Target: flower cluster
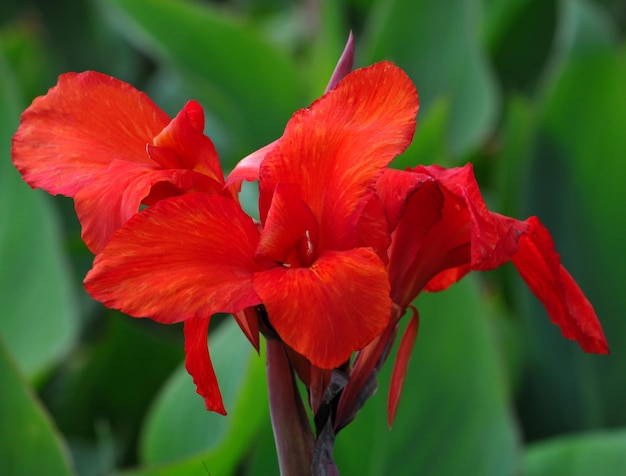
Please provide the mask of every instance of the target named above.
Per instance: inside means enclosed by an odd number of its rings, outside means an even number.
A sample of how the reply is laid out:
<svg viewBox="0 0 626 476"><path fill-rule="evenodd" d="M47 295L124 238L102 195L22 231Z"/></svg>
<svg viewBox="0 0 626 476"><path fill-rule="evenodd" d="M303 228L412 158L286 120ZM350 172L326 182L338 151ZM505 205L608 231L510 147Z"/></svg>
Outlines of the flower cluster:
<svg viewBox="0 0 626 476"><path fill-rule="evenodd" d="M83 284L94 299L134 317L147 317L162 323L184 322L186 365L209 410L226 413L206 342L211 315L230 312L252 344L258 348L260 333L284 346L290 365L308 388L311 407L316 416L332 402L332 414L320 419L319 428L331 424L334 433L350 422L372 391L373 379L385 359L398 330L398 323L409 308L411 320L402 337L391 386L389 417L392 421L418 325L418 311L410 305L421 291L441 291L474 270L490 270L511 261L566 338L575 339L586 352L607 353L607 342L591 305L561 263L548 232L535 216L522 222L487 210L470 165L451 169L423 165L403 171L388 168L391 161L405 150L412 140L419 103L415 87L404 71L387 61L350 72L351 61L334 75L326 93L309 107L295 112L279 139L243 160L225 180L214 146L204 132L204 114L199 104L191 100L172 120L145 95L127 84L96 72L61 75L58 84L25 111L13 143L13 162L30 186L73 197L85 244L97 256ZM258 180L260 223L252 219L241 207L237 195L243 180Z"/></svg>

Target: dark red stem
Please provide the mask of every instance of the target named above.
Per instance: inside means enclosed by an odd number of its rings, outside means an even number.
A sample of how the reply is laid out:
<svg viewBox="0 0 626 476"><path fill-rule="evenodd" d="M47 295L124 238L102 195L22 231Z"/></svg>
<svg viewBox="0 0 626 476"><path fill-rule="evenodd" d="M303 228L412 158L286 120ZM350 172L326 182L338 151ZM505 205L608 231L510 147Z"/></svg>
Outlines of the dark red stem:
<svg viewBox="0 0 626 476"><path fill-rule="evenodd" d="M293 370L289 362L284 346L280 341L268 339L266 349L268 389L271 418L281 476L302 476L310 475L315 441L313 434L299 391L297 387Z"/></svg>

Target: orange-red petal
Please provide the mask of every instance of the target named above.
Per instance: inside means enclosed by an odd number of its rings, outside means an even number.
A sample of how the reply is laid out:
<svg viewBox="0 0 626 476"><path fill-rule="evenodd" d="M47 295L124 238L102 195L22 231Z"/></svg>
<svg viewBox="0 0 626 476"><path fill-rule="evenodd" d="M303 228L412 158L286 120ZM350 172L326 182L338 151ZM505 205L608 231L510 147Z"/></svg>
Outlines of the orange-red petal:
<svg viewBox="0 0 626 476"><path fill-rule="evenodd" d="M148 146L148 153L153 160L166 169L189 169L207 175L222 184L224 183L224 177L214 145L210 138L203 134L204 124L204 114L201 106L195 101L189 101L179 113L153 140L154 147Z"/></svg>
<svg viewBox="0 0 626 476"><path fill-rule="evenodd" d="M256 226L235 201L218 196L201 193L196 193L163 200L133 217L113 235L101 253L96 256L93 268L85 278L85 287L92 296L106 305L136 317L148 317L160 322L169 323L200 317L207 317L218 312L236 313L250 306L259 305L261 301L253 288L253 273L259 269L253 258L259 234Z"/></svg>
<svg viewBox="0 0 626 476"><path fill-rule="evenodd" d="M224 406L216 375L211 362L209 352L207 340L210 318L196 318L185 321L184 328L185 342L186 368L188 372L192 377L197 389L197 393L204 398L207 410L226 415L226 411Z"/></svg>
<svg viewBox="0 0 626 476"><path fill-rule="evenodd" d="M151 162L145 151L146 146L169 122L169 117L154 104L147 96L128 84L106 75L90 71L79 74L69 72L59 77L58 84L45 95L34 100L30 107L22 115L20 125L13 139L13 161L27 183L34 188L42 188L53 194L61 194L73 197L78 191L106 169L112 160L116 159L146 164Z"/></svg>
<svg viewBox="0 0 626 476"><path fill-rule="evenodd" d="M95 254L101 251L113 233L138 211L142 203L147 197L160 196L156 198L179 195L186 192L200 190L217 194L222 190L222 184L205 175L190 170L178 169L163 170L130 162L114 160L99 176L97 180L89 184L75 195L75 208L82 227L82 238L90 250Z"/></svg>
<svg viewBox="0 0 626 476"><path fill-rule="evenodd" d="M259 172L261 163L269 152L273 150L278 141L277 140L253 152L241 160L235 167L228 176L226 180L226 187L237 184L238 184L244 180L249 181L254 181L259 179Z"/></svg>
<svg viewBox="0 0 626 476"><path fill-rule="evenodd" d="M531 217L525 222L530 226L530 231L521 236L519 250L512 258L513 263L530 289L544 305L553 323L559 326L564 337L576 340L584 351L604 354L608 353L608 345L594 309L572 277L560 263L560 258L555 250L551 236L547 230L536 217Z"/></svg>
<svg viewBox="0 0 626 476"><path fill-rule="evenodd" d="M353 233L350 218L376 177L393 158L405 150L413 136L418 105L418 98L414 85L402 70L390 63L384 62L350 73L333 89L306 109L296 112L287 125L283 136L261 164L260 179L260 214L263 222L267 214L275 187L279 183L296 183L300 185L303 199L310 207L320 226L320 249L341 249L345 242L345 233Z"/></svg>
<svg viewBox="0 0 626 476"><path fill-rule="evenodd" d="M319 230L313 214L305 202L301 199L299 186L295 184L289 184L279 183L276 188L270 209L263 228L256 253L258 259L269 260L268 264L274 265L278 263L299 266L307 266L314 260L317 248Z"/></svg>
<svg viewBox="0 0 626 476"><path fill-rule="evenodd" d="M473 167L470 163L462 167L447 169L436 165L416 168L416 171L426 173L434 177L442 188L446 190L460 200L460 207L466 210L469 215L468 223L471 227L470 258L471 270L487 270L494 269L509 261L517 250L520 230L507 223L495 220L487 208L473 173Z"/></svg>
<svg viewBox="0 0 626 476"><path fill-rule="evenodd" d="M296 351L310 360L313 365L326 369L338 367L350 358L352 352L362 348L383 331L389 322L391 311L391 301L389 295L389 284L384 264L371 249L358 248L342 252L326 251L308 268L288 268L280 267L255 274L254 281L255 290L263 301L271 324L284 342Z"/></svg>
<svg viewBox="0 0 626 476"><path fill-rule="evenodd" d="M392 242L389 252L389 271L393 301L403 309L417 296L429 279L442 270L451 265L460 244L469 239L469 227L462 221L454 220L458 204L453 197L447 197L435 181L429 175L404 171L390 171L384 173L377 183L377 191L387 212L390 225L393 229ZM467 214L458 216L467 219Z"/></svg>

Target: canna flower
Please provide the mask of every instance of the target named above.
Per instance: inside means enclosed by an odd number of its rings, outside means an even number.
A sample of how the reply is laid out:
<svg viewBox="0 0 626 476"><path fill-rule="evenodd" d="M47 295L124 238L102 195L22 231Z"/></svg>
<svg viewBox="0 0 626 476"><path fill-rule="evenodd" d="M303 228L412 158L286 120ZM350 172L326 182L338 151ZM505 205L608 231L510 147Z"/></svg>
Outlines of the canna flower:
<svg viewBox="0 0 626 476"><path fill-rule="evenodd" d="M229 196L231 192L223 191L224 178L213 143L203 134L204 116L201 106L195 101L188 102L173 121L145 95L128 84L106 75L91 71L79 74L69 73L60 76L58 83L44 96L37 98L21 117L21 122L13 140L13 162L27 183L34 188L41 188L52 194L60 194L74 198L76 211L82 227L82 238L93 253L101 251L111 234L139 210L141 205L152 205L161 198L197 191Z"/></svg>
<svg viewBox="0 0 626 476"><path fill-rule="evenodd" d="M413 136L418 102L415 87L403 71L386 61L348 74L337 86L307 108L294 113L282 136L266 154L259 166L259 194L260 226L244 213L236 200L213 193L193 193L163 199L128 220L110 239L98 255L84 282L87 290L98 301L136 317L148 317L163 323L185 322L186 365L209 409L225 413L205 340L211 316L219 312L241 314L255 308L269 334L283 342L297 358L315 368L330 371L345 364L354 352L364 347L388 327L392 306L385 251L390 239L383 208L369 205L376 193L372 184L394 157L404 151Z"/></svg>
<svg viewBox="0 0 626 476"><path fill-rule="evenodd" d="M387 168L393 158L404 151L412 139L419 102L414 85L402 70L387 61L349 73L352 63L351 38L323 97L293 115L281 138L242 160L225 182L212 141L203 134L204 114L199 104L191 100L172 121L142 93L127 84L95 72L62 75L59 84L25 110L13 143L13 161L29 185L74 198L84 240L96 256L84 287L95 299L135 317L147 317L162 323L184 322L186 366L209 410L226 413L206 341L212 315L231 312L252 344L258 349L259 331L285 345L290 364L307 386L314 414L326 404L333 433L347 425L375 389L376 376L396 336L399 321L409 308L412 316L400 343L391 384L388 417L391 425L399 399L409 358L419 325L418 311L411 304L421 291L442 291L473 270L491 270L511 260L533 293L540 299L565 337L576 340L586 352L606 353L609 349L592 306L561 263L548 232L534 216L523 222L488 211L469 165L451 170L433 166L400 171ZM241 208L235 193L243 179L259 181L259 223L254 222Z"/></svg>

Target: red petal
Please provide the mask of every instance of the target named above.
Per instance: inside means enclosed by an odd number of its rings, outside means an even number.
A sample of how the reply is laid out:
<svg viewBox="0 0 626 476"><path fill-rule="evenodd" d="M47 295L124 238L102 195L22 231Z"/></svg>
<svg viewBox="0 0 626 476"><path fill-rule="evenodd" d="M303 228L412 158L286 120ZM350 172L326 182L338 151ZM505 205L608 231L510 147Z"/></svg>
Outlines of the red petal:
<svg viewBox="0 0 626 476"><path fill-rule="evenodd" d="M388 262L388 256L387 251L391 243L391 239L388 222L382 202L376 193L372 189L369 198L364 196L362 209L358 210L350 220L357 224L354 228L354 236L347 241L346 245L353 241L353 247L369 247L373 249L382 260L386 263Z"/></svg>
<svg viewBox="0 0 626 476"><path fill-rule="evenodd" d="M203 133L204 117L201 106L196 101L189 101L176 117L154 138L153 143L155 147L149 147L148 152L151 158L164 168L193 170L204 174L223 184L224 179L216 150L211 140Z"/></svg>
<svg viewBox="0 0 626 476"><path fill-rule="evenodd" d="M471 227L471 269L476 270L487 270L494 269L509 261L517 250L519 234L526 231L518 229L509 222L503 222L496 220L486 206L473 173L473 168L470 163L463 167L448 169L438 166L418 167L416 171L423 171L433 176L444 187L464 203L462 206L468 210Z"/></svg>
<svg viewBox="0 0 626 476"><path fill-rule="evenodd" d="M91 251L95 254L101 251L113 233L118 229L130 218L139 211L140 204L149 196L153 198L163 198L195 190L201 190L217 194L222 190L222 184L204 175L188 170L175 169L163 170L156 170L152 167L130 162L114 160L107 169L100 174L97 180L89 184L75 195L75 208L82 227L82 237Z"/></svg>
<svg viewBox="0 0 626 476"><path fill-rule="evenodd" d="M385 268L379 257L371 250L361 248L342 252L325 251L310 268L276 268L255 274L254 285L266 308L270 322L285 343L310 360L313 365L327 369L338 367L348 359L352 352L363 347L383 331L390 319L391 305L388 280Z"/></svg>
<svg viewBox="0 0 626 476"><path fill-rule="evenodd" d="M228 176L226 182L226 186L230 186L238 183L244 180L249 181L254 181L259 179L259 170L262 162L270 151L272 151L278 142L278 139L243 158L235 167Z"/></svg>
<svg viewBox="0 0 626 476"><path fill-rule="evenodd" d="M391 232L396 228L401 218L404 214L408 203L412 195L422 187L426 182L431 182L431 186L436 185L435 180L430 175L408 171L404 171L393 169L386 169L376 183L376 191L383 204ZM443 195L438 201L443 201Z"/></svg>
<svg viewBox="0 0 626 476"><path fill-rule="evenodd" d="M307 266L314 260L318 238L318 226L310 210L300 197L300 188L294 184L278 184L274 194L272 204L264 225L256 252L257 257L268 258L272 265L287 263L298 267Z"/></svg>
<svg viewBox="0 0 626 476"><path fill-rule="evenodd" d="M114 234L102 252L96 256L93 268L85 278L85 287L92 296L106 305L136 317L149 317L157 321L171 323L198 317L208 317L217 312L235 313L262 303L252 287L253 274L258 268L253 259L258 237L257 227L235 201L212 195L196 193L167 199L136 215Z"/></svg>
<svg viewBox="0 0 626 476"><path fill-rule="evenodd" d="M391 429L397 411L404 384L407 369L414 344L417 337L419 325L419 315L415 309L413 309L414 313L407 326L400 342L392 373L390 384L388 404L388 424Z"/></svg>
<svg viewBox="0 0 626 476"><path fill-rule="evenodd" d="M449 268L439 273L431 279L428 282L424 287L424 290L430 292L437 292L445 290L453 284L459 281L467 274L471 271L471 267L469 263L460 266Z"/></svg>
<svg viewBox="0 0 626 476"><path fill-rule="evenodd" d="M186 369L192 377L197 389L197 393L201 395L204 399L207 410L226 415L226 411L224 407L222 398L217 379L211 362L208 348L207 337L210 318L197 318L187 320L184 325L186 362Z"/></svg>
<svg viewBox="0 0 626 476"><path fill-rule="evenodd" d="M531 290L544 305L552 321L560 327L563 335L570 339L576 340L584 351L604 354L608 353L608 345L600 324L593 308L574 280L561 264L559 256L555 250L551 236L547 230L536 217L530 217L526 222L530 227L529 233L523 235L520 239L519 251L513 258L513 262L520 274Z"/></svg>
<svg viewBox="0 0 626 476"><path fill-rule="evenodd" d="M417 94L413 84L404 72L390 63L379 63L367 68L356 70L345 77L334 89L312 104L310 108L297 111L287 125L283 136L261 164L260 181L260 216L264 221L277 183L296 183L300 185L303 199L310 207L320 226L320 249L341 249L346 232L354 230L346 227L364 195L382 169L397 155L404 151L412 139L418 105Z"/></svg>
<svg viewBox="0 0 626 476"><path fill-rule="evenodd" d="M51 193L72 196L99 174L115 159L143 163L151 163L145 152L145 146L169 123L169 118L145 95L128 84L96 72L86 72L81 74L69 73L60 76L58 84L44 96L37 98L23 114L20 125L13 139L13 158L15 165L29 184L35 188L43 188Z"/></svg>
<svg viewBox="0 0 626 476"><path fill-rule="evenodd" d="M468 217L457 211L458 201L453 196L445 195L436 182L429 177L422 174L398 171L384 174L377 184L377 190L386 208L391 224L395 226L389 251L389 271L393 301L403 309L413 300L432 276L455 263L460 245L469 238L469 227L462 221ZM467 236L462 235L464 229Z"/></svg>
<svg viewBox="0 0 626 476"><path fill-rule="evenodd" d="M258 353L260 350L259 327L258 316L255 308L249 307L242 311L235 313L234 317L239 326L244 333L246 337Z"/></svg>

